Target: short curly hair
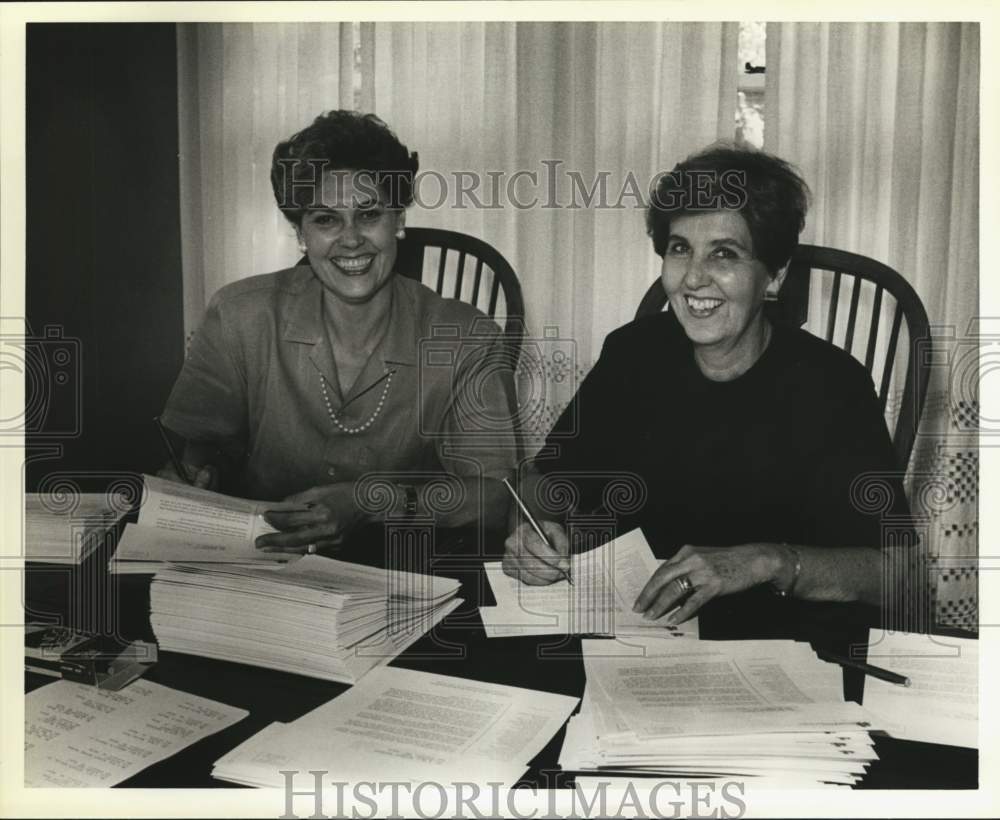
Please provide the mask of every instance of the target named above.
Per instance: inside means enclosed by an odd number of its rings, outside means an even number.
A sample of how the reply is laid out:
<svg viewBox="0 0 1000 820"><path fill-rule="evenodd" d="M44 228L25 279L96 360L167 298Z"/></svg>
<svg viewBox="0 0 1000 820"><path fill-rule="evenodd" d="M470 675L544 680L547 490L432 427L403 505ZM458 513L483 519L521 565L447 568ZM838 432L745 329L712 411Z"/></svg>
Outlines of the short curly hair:
<svg viewBox="0 0 1000 820"><path fill-rule="evenodd" d="M646 214L647 233L652 239L655 252L662 257L665 253L672 220L677 217L718 210L737 210L745 219L752 239L754 256L761 261L773 277L788 262L798 243L798 238L804 226L810 195L808 186L794 167L776 156L742 145L731 143L716 143L678 163L671 172L659 176Z"/></svg>
<svg viewBox="0 0 1000 820"><path fill-rule="evenodd" d="M386 204L392 208L405 208L413 202L413 181L418 168L418 154L409 150L377 115L347 110L331 110L317 116L312 124L278 144L273 151L271 170L271 184L278 207L293 225L299 226L306 210L313 203L316 189L310 185L324 171L353 171L369 174L386 198Z"/></svg>

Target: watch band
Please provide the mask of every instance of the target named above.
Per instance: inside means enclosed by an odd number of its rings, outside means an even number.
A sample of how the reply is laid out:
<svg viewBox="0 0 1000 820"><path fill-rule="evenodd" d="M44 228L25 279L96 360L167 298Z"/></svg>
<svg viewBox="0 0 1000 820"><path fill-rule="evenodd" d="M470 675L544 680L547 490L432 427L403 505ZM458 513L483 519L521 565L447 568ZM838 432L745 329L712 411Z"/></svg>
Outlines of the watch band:
<svg viewBox="0 0 1000 820"><path fill-rule="evenodd" d="M776 584L772 584L772 588L779 597L785 598L790 596L794 590L801 571L801 560L798 551L793 547L783 544L784 549L790 552L794 561L794 567L792 580L787 589L781 589Z"/></svg>

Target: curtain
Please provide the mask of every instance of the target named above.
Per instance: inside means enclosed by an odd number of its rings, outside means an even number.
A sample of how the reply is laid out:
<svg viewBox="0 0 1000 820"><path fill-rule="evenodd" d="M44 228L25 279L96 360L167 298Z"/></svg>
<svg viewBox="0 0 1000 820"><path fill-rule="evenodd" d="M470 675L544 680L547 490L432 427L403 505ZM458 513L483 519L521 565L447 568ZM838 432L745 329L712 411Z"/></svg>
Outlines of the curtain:
<svg viewBox="0 0 1000 820"><path fill-rule="evenodd" d="M298 257L294 234L274 205L268 177L272 147L326 109L341 107L375 111L420 158L421 173L433 175L421 185L421 202L408 212L408 224L452 229L476 235L498 248L512 264L523 287L529 332L539 356L523 356L522 388L545 397L531 421L539 439L550 427L597 356L606 333L630 320L645 290L658 274L659 263L645 234L643 205L654 175L714 140L735 135L737 23L475 23L360 23L356 60L351 23L180 25L178 29L182 220L186 332L195 330L210 296L228 281L285 267ZM458 197L458 186L479 179L472 196ZM551 379L554 353L566 378ZM522 203L538 198L533 207L514 207L509 192ZM584 206L592 190L595 206ZM604 177L605 193L594 185Z"/></svg>
<svg viewBox="0 0 1000 820"><path fill-rule="evenodd" d="M611 330L631 320L645 290L659 273L659 263L645 234L643 202L654 175L715 140L735 136L737 23L520 23L375 23L369 39L362 35L361 52L374 51L373 108L420 157L421 172L437 172L453 183L458 171L486 180L492 171L508 181L514 173L535 174L538 182L514 190L521 203L538 196L535 207L458 207L454 198L437 208L415 206L408 215L409 224L453 229L479 236L500 250L516 270L524 293L529 334L539 341L542 357L522 356L521 394L545 391L546 406L528 421L538 436L547 431L600 351L602 340ZM568 352L574 363L573 378L553 381L553 353L560 360ZM607 183L603 205L583 208L582 186L601 204L600 177ZM478 198L488 204L494 190L487 187ZM422 201L437 199L434 185Z"/></svg>
<svg viewBox="0 0 1000 820"><path fill-rule="evenodd" d="M797 164L812 187L815 198L803 240L868 255L899 271L913 286L924 303L933 328L934 350L931 383L907 480L912 508L919 518L936 592L936 621L974 627L977 613L978 495L978 238L979 27L970 23L789 23L768 25L765 149ZM818 303L810 306L810 315L822 319Z"/></svg>
<svg viewBox="0 0 1000 820"><path fill-rule="evenodd" d="M350 23L312 23L304 24L179 24L178 29L178 80L182 254L186 335L190 336L202 318L209 298L223 285L246 276L278 270L293 264L299 255L294 231L277 209L270 186L271 155L277 142L306 126L319 112L340 107L354 108L353 30Z"/></svg>

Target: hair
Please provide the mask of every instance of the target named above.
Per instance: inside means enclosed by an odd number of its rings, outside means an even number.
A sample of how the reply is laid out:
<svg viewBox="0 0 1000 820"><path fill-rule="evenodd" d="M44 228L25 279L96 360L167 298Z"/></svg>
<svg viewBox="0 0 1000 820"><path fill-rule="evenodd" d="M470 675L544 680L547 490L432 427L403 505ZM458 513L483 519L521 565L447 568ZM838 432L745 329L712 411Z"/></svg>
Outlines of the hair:
<svg viewBox="0 0 1000 820"><path fill-rule="evenodd" d="M386 204L392 208L405 208L413 202L413 181L418 168L418 154L408 150L384 122L375 115L346 110L331 110L316 117L312 124L277 145L272 155L271 184L278 207L293 225L299 226L305 211L313 204L317 189L308 183L318 180L323 171L353 171L368 175L386 198Z"/></svg>
<svg viewBox="0 0 1000 820"><path fill-rule="evenodd" d="M747 146L730 143L716 143L678 163L671 172L658 178L646 216L647 231L659 256L664 256L673 218L720 210L737 210L746 221L752 240L754 257L763 263L773 277L787 264L798 243L798 237L804 226L810 195L808 186L794 167L780 158Z"/></svg>

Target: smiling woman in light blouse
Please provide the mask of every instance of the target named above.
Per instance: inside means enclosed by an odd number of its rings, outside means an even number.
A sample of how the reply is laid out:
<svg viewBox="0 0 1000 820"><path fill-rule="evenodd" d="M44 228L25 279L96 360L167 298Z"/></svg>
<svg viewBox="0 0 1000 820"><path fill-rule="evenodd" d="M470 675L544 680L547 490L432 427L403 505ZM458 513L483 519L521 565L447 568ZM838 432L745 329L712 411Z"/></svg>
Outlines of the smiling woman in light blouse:
<svg viewBox="0 0 1000 820"><path fill-rule="evenodd" d="M661 179L646 218L654 249L662 259L662 281L671 310L635 321L607 336L600 358L548 438L552 458L537 459L535 481L564 474L577 484L582 510L600 508L602 475L636 474L645 486L647 501L640 511L619 521L618 531L640 525L662 563L634 603L650 619L678 622L699 614L702 634L708 637L810 637L812 617L843 626L856 614L863 623L884 599L881 521L858 504L857 483L874 474L892 485L897 505L892 514L906 516L905 498L882 413L867 370L847 353L798 328L773 321L764 310L765 297L778 291L805 220L808 188L792 167L767 153L717 145L689 158ZM523 524L507 539L504 570L527 584L552 584L568 566L569 547L563 521L546 521L549 546Z"/></svg>
<svg viewBox="0 0 1000 820"><path fill-rule="evenodd" d="M413 480L400 479L391 511L412 513L425 510L423 491L437 475L457 482L460 503L438 522L447 526L467 523L482 515L503 518L507 501L500 480L510 474L515 454L511 425L497 425L511 407L512 376L497 358L499 328L473 306L441 297L420 283L395 273L397 242L405 236L405 209L411 202L417 159L376 116L332 110L276 147L270 174L278 207L294 229L308 264L234 282L214 295L163 413L162 423L186 439L185 459L198 484L261 500L287 500L309 509L269 516L280 532L259 538L258 547L296 551L333 545L353 526L371 519L355 499L358 480L374 473L413 473ZM420 341L446 327L456 343L456 354L447 367L420 361ZM478 418L489 419L489 431L477 431ZM177 478L169 466L161 474Z"/></svg>

